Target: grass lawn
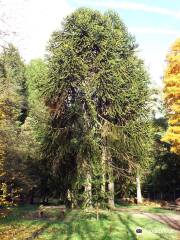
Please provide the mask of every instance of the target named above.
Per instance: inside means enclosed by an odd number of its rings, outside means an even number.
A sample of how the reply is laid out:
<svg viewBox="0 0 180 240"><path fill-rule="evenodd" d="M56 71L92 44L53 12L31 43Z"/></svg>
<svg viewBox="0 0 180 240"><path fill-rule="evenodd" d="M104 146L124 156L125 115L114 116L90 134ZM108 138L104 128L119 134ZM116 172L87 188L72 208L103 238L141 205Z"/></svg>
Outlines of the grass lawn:
<svg viewBox="0 0 180 240"><path fill-rule="evenodd" d="M175 211L171 210L164 209L160 207L158 207L155 203L153 206L153 204L149 206L148 205L144 205L128 204L123 204L125 205L121 204L122 205L118 204L117 204L116 207L116 208L120 209L124 209L124 208L128 210L128 211L133 210L143 211L145 212L161 214L165 214L166 216L169 215L169 216L172 215L172 216L175 215L180 215L180 212Z"/></svg>
<svg viewBox="0 0 180 240"><path fill-rule="evenodd" d="M5 217L0 217L0 240L32 240L30 239L53 240L57 239L60 240L106 240L129 240L133 239L154 240L169 240L178 239L178 232L165 225L147 218L138 214L133 214L130 212L121 211L115 212L105 211L101 211L99 222L96 218L94 211L85 212L81 210L74 210L66 213L64 220L59 219L52 213L52 218L43 219L39 219L36 217L37 206L25 206L23 207L15 207L10 209L11 212ZM135 230L137 227L141 227L143 232L141 235L136 235ZM129 207L126 209L133 208L134 207ZM154 209L155 213L158 209ZM148 210L152 210L152 208Z"/></svg>

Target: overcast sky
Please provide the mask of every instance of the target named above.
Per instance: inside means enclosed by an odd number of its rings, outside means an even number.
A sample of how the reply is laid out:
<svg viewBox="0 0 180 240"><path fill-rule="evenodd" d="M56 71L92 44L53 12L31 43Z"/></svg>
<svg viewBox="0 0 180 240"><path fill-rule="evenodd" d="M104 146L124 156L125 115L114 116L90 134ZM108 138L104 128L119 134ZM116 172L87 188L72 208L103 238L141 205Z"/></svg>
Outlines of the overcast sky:
<svg viewBox="0 0 180 240"><path fill-rule="evenodd" d="M131 0L127 1L115 0L44 0L0 0L0 29L6 30L6 28L10 29L17 33L15 36L8 37L8 40L14 42L19 49L23 58L27 61L39 57L43 57L50 34L61 26L61 22L66 15L69 14L78 7L90 7L104 12L108 9L112 9L117 11L128 28L131 33L135 35L136 39L139 44L139 53L144 60L146 65L150 72L152 78L152 82L161 87L162 81L161 79L165 65L165 57L170 46L175 39L180 36L180 0L158 0L154 1L150 0Z"/></svg>

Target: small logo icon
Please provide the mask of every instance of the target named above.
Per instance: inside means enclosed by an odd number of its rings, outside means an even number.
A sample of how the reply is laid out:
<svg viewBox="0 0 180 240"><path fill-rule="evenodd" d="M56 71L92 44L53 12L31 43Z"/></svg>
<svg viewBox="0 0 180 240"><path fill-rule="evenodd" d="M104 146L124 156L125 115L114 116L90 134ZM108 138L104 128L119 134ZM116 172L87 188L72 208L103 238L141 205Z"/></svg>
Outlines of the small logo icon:
<svg viewBox="0 0 180 240"><path fill-rule="evenodd" d="M136 234L142 234L142 228L141 227L137 227L136 230Z"/></svg>

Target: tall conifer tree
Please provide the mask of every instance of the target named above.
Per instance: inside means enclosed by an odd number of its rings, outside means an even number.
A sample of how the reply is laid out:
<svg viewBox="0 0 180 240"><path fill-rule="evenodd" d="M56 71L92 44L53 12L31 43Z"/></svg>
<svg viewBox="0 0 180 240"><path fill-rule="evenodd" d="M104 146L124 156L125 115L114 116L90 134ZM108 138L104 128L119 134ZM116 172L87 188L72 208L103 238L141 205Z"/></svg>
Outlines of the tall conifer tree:
<svg viewBox="0 0 180 240"><path fill-rule="evenodd" d="M147 139L148 119L148 109L147 105L149 96L148 87L149 80L142 61L136 55L136 44L134 39L128 32L125 26L117 14L113 12L108 12L104 15L97 11L81 8L74 12L64 20L62 30L53 33L52 37L49 44L49 81L46 93L46 101L51 113L51 129L49 133L49 137L52 142L47 149L50 157L54 172L59 178L62 184L62 189L65 189L64 196L67 197L68 190L82 193L84 188L88 202L94 201L97 203L106 197L106 185L108 184L110 193L109 202L113 207L114 181L117 177L117 168L119 170L124 160L137 169L136 165L142 165L145 144L141 138Z"/></svg>

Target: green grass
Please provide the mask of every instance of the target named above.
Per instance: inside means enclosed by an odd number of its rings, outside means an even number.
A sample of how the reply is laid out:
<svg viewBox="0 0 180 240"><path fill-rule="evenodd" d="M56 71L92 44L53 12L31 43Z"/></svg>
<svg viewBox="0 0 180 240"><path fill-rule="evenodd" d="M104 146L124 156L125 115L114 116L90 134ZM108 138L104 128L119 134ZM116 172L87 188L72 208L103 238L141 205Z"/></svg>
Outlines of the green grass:
<svg viewBox="0 0 180 240"><path fill-rule="evenodd" d="M132 214L129 212L119 212L101 211L100 218L98 222L94 211L85 212L81 210L68 211L64 219L64 220L37 219L36 217L37 206L27 206L23 207L17 207L11 208L11 214L0 219L0 240L26 240L30 239L49 240L86 240L133 240L137 239L150 240L161 240L177 239L177 232L169 228L168 226L141 216ZM142 227L143 231L142 235L136 235L135 230L138 226ZM54 212L51 213L54 217Z"/></svg>
<svg viewBox="0 0 180 240"><path fill-rule="evenodd" d="M157 205L152 206L144 205L128 204L123 204L119 205L120 204L116 205L116 208L121 209L121 208L125 209L124 208L128 210L128 211L133 210L148 212L152 213L156 213L168 215L175 215L179 214L180 216L180 212L178 212L174 210L170 210L164 209L160 207L155 206Z"/></svg>

